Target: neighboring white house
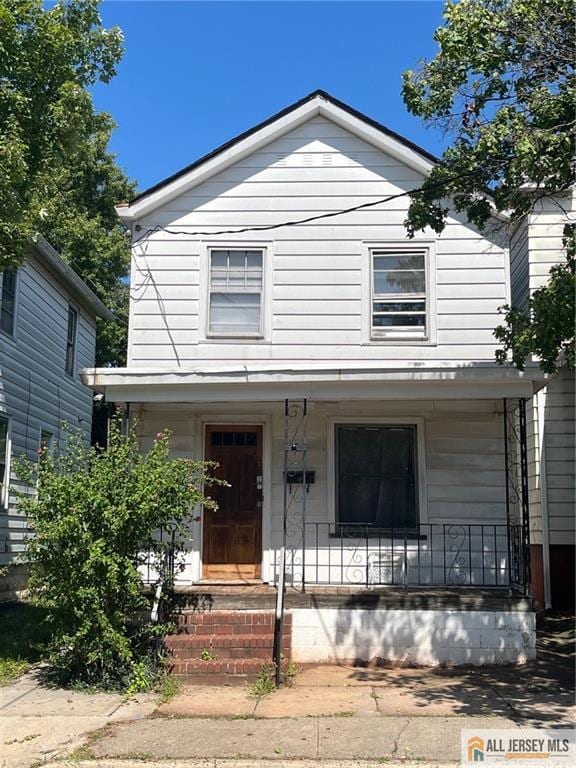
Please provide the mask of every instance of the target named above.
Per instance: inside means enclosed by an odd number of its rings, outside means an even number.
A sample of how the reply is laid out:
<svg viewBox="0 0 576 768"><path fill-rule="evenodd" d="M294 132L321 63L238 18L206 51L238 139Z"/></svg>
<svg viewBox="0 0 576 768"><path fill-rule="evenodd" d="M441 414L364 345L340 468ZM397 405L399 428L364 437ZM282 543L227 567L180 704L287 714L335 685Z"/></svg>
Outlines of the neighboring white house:
<svg viewBox="0 0 576 768"><path fill-rule="evenodd" d="M294 594L303 588L313 602L292 608L292 654L299 661L374 657L423 663L481 663L525 660L534 654L534 613L526 596L528 507L522 459L526 445L524 404L546 381L536 364L523 372L496 365L493 329L502 321L497 309L510 301L511 285L507 225L497 219L482 233L454 212L441 236L425 231L409 241L404 227L410 191L418 188L437 160L425 151L320 90L293 105L117 209L133 236L128 367L83 371L83 381L116 403L127 403L146 447L164 427L173 430L174 455L215 460L231 487L217 490L220 511L195 516L186 567L179 575L180 586L223 584L241 590L243 584L277 584L284 541L286 545L286 578ZM320 596L336 588L341 596L325 603Z"/></svg>
<svg viewBox="0 0 576 768"><path fill-rule="evenodd" d="M574 609L575 593L576 541L575 470L576 466L575 443L575 394L574 373L563 369L545 388L539 391L531 403L528 413L530 468L529 466L532 569L534 595L541 606L558 609ZM562 240L564 225L576 222L575 195L571 194L561 197L545 198L538 203L534 212L516 227L511 237L511 254L512 296L515 306L526 306L528 296L547 282L550 268L565 258Z"/></svg>
<svg viewBox="0 0 576 768"><path fill-rule="evenodd" d="M8 268L0 273L0 565L14 563L18 554L24 552L27 521L16 509L14 491L18 482L13 473L13 459L23 454L33 458L41 445L54 446L62 439L62 424L67 421L72 428L81 430L90 440L93 392L80 381L79 370L95 363L96 316L111 319L112 315L97 297L46 241L40 241L32 246L30 255L19 268Z"/></svg>

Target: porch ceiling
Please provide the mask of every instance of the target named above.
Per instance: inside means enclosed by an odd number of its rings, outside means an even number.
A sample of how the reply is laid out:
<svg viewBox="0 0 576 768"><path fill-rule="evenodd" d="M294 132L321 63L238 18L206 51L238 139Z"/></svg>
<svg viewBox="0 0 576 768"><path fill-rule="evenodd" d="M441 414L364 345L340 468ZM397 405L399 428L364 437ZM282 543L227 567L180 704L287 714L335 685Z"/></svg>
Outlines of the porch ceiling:
<svg viewBox="0 0 576 768"><path fill-rule="evenodd" d="M81 373L84 384L97 391L105 393L108 401L151 402L226 402L231 400L246 402L278 402L286 398L320 400L473 399L493 399L505 397L530 397L547 382L547 377L535 366L522 371L487 363L415 362L400 366L387 364L331 367L314 365L302 366L261 366L254 365L204 368L154 369L146 368L86 369Z"/></svg>

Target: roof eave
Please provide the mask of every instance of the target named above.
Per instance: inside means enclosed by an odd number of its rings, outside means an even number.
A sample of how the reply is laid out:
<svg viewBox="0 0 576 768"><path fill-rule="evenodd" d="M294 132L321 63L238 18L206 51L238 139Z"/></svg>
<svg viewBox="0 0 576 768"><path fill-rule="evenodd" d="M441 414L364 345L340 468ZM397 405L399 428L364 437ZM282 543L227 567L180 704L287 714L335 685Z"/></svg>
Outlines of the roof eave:
<svg viewBox="0 0 576 768"><path fill-rule="evenodd" d="M94 316L98 316L107 321L114 321L115 317L113 314L72 268L63 260L55 249L43 238L41 237L33 243L35 251L40 257L63 281L68 289Z"/></svg>

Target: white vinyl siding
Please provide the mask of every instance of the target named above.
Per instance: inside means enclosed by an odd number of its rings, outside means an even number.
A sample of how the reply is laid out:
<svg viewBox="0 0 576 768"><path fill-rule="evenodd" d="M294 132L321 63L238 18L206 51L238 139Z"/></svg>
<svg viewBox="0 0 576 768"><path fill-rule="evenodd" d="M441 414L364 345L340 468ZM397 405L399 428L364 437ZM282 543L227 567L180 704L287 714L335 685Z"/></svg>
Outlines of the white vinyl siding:
<svg viewBox="0 0 576 768"><path fill-rule="evenodd" d="M254 231L232 235L196 237L157 231L134 248L130 329L129 365L140 367L204 366L259 362L414 360L415 350L421 360L493 361L496 347L493 330L500 321L497 308L508 301L506 231L480 233L456 215L450 217L441 236L421 232L408 242L404 225L409 201L406 196L390 203L297 226L286 226L260 233ZM410 189L420 184L424 177L325 118L317 116L196 187L180 195L138 222L143 231L160 224L183 232L233 230L248 226L259 227L339 210ZM432 252L435 260L427 310L435 325L426 341L417 338L382 344L370 340L370 249L387 248L399 242ZM209 252L210 248L265 249L263 336L249 341L207 337Z"/></svg>

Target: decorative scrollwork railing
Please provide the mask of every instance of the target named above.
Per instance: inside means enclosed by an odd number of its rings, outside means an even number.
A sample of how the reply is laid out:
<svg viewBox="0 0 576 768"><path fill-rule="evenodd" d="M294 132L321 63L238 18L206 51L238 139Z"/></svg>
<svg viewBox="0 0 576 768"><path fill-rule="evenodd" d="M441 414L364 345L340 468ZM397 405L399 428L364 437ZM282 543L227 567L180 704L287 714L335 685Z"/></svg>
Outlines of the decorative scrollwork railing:
<svg viewBox="0 0 576 768"><path fill-rule="evenodd" d="M367 588L386 586L415 587L419 586L446 587L516 588L510 577L509 551L514 551L521 533L521 526L509 526L505 524L470 524L452 523L422 524L409 528L377 528L369 525L305 522L307 548L304 571L305 585L355 586Z"/></svg>

